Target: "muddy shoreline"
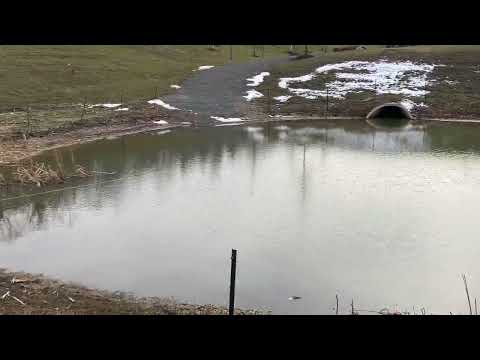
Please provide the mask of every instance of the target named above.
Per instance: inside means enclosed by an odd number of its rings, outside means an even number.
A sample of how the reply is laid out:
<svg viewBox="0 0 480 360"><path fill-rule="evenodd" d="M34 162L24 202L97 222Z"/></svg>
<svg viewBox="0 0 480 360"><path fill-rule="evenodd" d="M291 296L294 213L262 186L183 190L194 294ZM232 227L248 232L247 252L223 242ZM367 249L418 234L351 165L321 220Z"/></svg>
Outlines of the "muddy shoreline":
<svg viewBox="0 0 480 360"><path fill-rule="evenodd" d="M64 282L48 278L42 275L36 275L19 272L9 272L4 269L0 269L0 315L228 315L228 310L225 306L209 305L196 305L178 302L170 298L160 298L154 297L140 298L128 293L114 292L88 288L77 284ZM235 315L267 315L267 311L235 309Z"/></svg>

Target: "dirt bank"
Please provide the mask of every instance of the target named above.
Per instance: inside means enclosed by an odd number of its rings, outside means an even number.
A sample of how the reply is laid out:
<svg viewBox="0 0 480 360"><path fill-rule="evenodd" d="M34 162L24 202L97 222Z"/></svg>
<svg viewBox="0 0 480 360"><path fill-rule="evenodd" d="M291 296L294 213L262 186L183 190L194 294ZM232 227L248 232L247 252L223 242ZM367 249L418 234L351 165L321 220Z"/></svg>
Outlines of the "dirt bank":
<svg viewBox="0 0 480 360"><path fill-rule="evenodd" d="M40 275L8 272L0 268L0 315L91 315L110 314L180 315L227 315L229 310L225 307L210 305L196 305L179 303L172 299L160 298L138 298L126 293L102 291L103 290L90 289L80 285L53 280ZM245 310L235 309L235 315L243 315L268 314L257 310Z"/></svg>
<svg viewBox="0 0 480 360"><path fill-rule="evenodd" d="M177 111L173 112L151 107L146 107L143 109L116 117L114 122L108 122L107 119L98 119L93 123L76 123L68 128L62 128L46 133L33 133L27 138L19 134L14 134L0 138L0 166L14 164L39 154L42 152L60 147L89 142L105 138L110 138L123 136L137 133L170 129L185 126L197 126L200 117L188 112L181 112ZM158 121L165 121L159 125Z"/></svg>

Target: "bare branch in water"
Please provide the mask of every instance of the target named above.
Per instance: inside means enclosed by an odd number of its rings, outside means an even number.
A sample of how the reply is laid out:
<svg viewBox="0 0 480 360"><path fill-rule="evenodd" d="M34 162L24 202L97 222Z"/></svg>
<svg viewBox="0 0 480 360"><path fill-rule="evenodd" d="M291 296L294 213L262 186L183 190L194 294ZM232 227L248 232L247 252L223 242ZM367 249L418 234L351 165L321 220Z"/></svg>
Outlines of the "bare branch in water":
<svg viewBox="0 0 480 360"><path fill-rule="evenodd" d="M467 282L465 275L466 274L462 274L463 279L464 281L465 289L467 297L469 307L470 315L472 315L472 308L470 299L469 294Z"/></svg>

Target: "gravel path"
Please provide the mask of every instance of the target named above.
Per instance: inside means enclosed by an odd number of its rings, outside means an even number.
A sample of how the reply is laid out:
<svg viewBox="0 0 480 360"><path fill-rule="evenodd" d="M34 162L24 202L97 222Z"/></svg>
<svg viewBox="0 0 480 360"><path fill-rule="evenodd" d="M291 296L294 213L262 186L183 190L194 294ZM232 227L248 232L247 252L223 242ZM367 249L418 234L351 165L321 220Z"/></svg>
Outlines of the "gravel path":
<svg viewBox="0 0 480 360"><path fill-rule="evenodd" d="M201 71L193 72L194 76L184 82L181 88L176 93L162 98L166 103L185 110L191 110L199 114L199 123L204 124L211 122L210 116L231 117L240 117L245 115L250 104L256 102L253 99L250 103L242 96L246 95L246 90L256 89L253 87L248 87L246 79L265 71L269 71L272 66L280 64L289 60L288 56L269 59L262 59L242 64L230 64Z"/></svg>

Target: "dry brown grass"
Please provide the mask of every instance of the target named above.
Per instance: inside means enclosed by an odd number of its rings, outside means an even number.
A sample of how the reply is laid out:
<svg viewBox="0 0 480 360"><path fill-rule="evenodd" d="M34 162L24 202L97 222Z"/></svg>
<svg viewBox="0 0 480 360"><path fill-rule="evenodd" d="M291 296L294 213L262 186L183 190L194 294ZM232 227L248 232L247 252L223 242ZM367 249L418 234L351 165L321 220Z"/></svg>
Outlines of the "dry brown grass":
<svg viewBox="0 0 480 360"><path fill-rule="evenodd" d="M60 155L55 150L54 155L54 164L47 164L43 162L35 162L32 160L28 163L17 165L11 173L11 176L5 176L0 173L0 186L6 186L11 184L30 185L36 185L37 187L41 187L47 185L63 184L67 179L76 177L79 178L83 178L90 177L92 174L83 166L79 164L74 164L73 171L69 174L66 173L63 161Z"/></svg>
<svg viewBox="0 0 480 360"><path fill-rule="evenodd" d="M52 184L60 184L65 181L65 177L63 171L58 169L54 170L50 165L46 165L43 163L32 162L29 166L21 166L17 167L14 173L13 179L21 184L33 184L39 187L43 185Z"/></svg>

